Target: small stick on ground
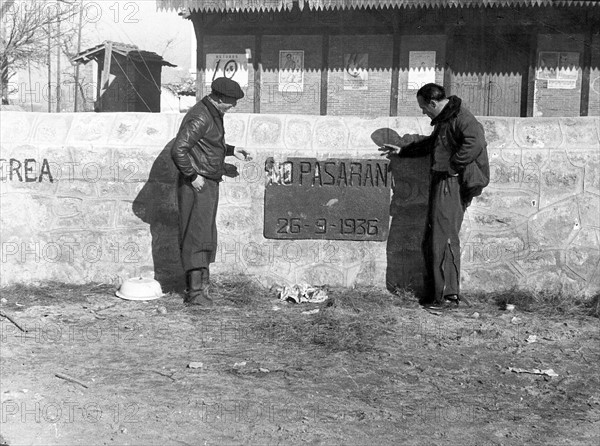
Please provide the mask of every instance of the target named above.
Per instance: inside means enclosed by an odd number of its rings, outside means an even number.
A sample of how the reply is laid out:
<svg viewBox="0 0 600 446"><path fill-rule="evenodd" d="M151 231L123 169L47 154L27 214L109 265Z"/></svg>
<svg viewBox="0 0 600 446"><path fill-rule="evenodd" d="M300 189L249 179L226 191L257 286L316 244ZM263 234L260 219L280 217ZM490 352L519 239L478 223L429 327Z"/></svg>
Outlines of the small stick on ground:
<svg viewBox="0 0 600 446"><path fill-rule="evenodd" d="M13 324L21 331L24 332L28 332L27 330L22 327L10 316L3 311L0 311L0 316L1 316L7 319Z"/></svg>
<svg viewBox="0 0 600 446"><path fill-rule="evenodd" d="M78 384L84 387L84 388L88 388L88 385L85 383L71 376L65 374L59 373L55 373L55 376L62 379Z"/></svg>

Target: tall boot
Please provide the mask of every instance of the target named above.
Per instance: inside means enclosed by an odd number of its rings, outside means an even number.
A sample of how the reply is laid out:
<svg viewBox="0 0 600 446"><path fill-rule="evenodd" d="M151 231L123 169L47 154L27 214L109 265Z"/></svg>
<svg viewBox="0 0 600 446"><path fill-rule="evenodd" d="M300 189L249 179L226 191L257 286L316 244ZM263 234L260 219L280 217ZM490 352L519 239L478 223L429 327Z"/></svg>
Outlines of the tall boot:
<svg viewBox="0 0 600 446"><path fill-rule="evenodd" d="M185 305L194 305L208 307L213 305L212 301L208 296L208 272L207 268L202 268L198 269L187 271L186 277L188 285L188 291L184 300Z"/></svg>
<svg viewBox="0 0 600 446"><path fill-rule="evenodd" d="M212 303L212 301L209 296L209 292L210 278L209 269L207 268L202 268L200 269L201 273L201 288L203 297Z"/></svg>

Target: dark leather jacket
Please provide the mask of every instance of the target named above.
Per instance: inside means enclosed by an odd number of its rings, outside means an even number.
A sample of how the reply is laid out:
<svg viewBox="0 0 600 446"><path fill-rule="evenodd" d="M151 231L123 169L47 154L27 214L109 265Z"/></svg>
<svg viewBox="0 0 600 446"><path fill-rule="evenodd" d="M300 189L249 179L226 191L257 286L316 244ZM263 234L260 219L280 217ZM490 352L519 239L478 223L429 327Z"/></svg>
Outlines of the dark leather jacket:
<svg viewBox="0 0 600 446"><path fill-rule="evenodd" d="M440 114L432 120L431 125L435 126L434 130L430 136L410 135L414 141L402 149L399 155L401 157L417 157L432 154L432 171L447 172L450 176L463 172L467 165L479 158L482 164L488 165L487 148L483 126L466 108L461 106L461 99L455 96L449 96L449 101Z"/></svg>
<svg viewBox="0 0 600 446"><path fill-rule="evenodd" d="M484 129L480 122L474 117L470 111L461 105L461 99L455 96L449 96L449 101L440 114L430 122L436 127L430 136L416 135L405 135L403 139L412 143L403 147L399 155L401 157L417 157L431 154L431 171L439 173L445 173L451 176L459 175L463 200L467 202L472 198L480 194L482 189L488 184L490 175L487 148Z"/></svg>
<svg viewBox="0 0 600 446"><path fill-rule="evenodd" d="M191 108L184 117L171 150L171 156L180 173L190 181L194 181L198 175L214 180L220 181L225 172L224 163L225 156L233 155L234 146L225 144L224 137L223 115L217 110L207 97L204 98Z"/></svg>

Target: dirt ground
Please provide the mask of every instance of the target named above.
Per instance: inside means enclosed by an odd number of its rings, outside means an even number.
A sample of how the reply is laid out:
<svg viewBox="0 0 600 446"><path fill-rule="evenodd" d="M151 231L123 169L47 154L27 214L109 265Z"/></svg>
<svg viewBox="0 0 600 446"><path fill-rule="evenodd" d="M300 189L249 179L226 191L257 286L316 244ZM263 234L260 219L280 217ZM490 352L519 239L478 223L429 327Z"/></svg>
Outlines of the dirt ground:
<svg viewBox="0 0 600 446"><path fill-rule="evenodd" d="M28 332L22 332L6 318L1 318L1 444L19 445L600 445L600 338L598 318L584 315L546 315L517 308L509 312L484 296L473 296L472 307L437 314L427 311L405 295L397 297L379 289L329 290L330 299L322 304L294 304L278 301L274 292L236 280L216 281L213 294L217 304L213 311L187 310L176 292L149 303L126 301L115 297L113 288L101 285L3 289L1 309ZM513 372L509 368L546 371L546 375Z"/></svg>

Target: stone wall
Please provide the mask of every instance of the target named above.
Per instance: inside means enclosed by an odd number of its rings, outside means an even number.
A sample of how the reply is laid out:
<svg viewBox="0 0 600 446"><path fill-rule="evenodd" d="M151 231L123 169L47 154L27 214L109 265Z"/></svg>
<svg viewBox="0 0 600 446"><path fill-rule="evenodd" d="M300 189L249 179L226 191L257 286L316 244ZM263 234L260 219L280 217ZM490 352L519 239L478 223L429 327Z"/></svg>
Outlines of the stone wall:
<svg viewBox="0 0 600 446"><path fill-rule="evenodd" d="M176 171L170 159L169 148L182 116L177 114L44 114L3 112L1 116L1 284L51 280L73 283L96 281L117 283L125 277L155 275L166 289L182 285L177 238ZM463 289L495 290L512 287L561 288L588 295L600 290L600 126L597 118L498 118L481 118L487 131L493 182L467 211L462 232ZM265 159L298 156L322 158L378 158L377 145L383 135L430 132L429 119L408 117L368 119L293 115L257 115L236 113L226 116L227 141L251 149L256 159L248 163L227 159L239 165L240 177L222 182L218 222L220 242L214 273L244 274L264 284L302 282L349 286L362 283L385 287L386 282L419 288L421 279L419 246L427 197L427 170L425 160L394 161L391 166L395 180L394 197L391 202L392 230L388 243L316 240L272 240L263 238Z"/></svg>

